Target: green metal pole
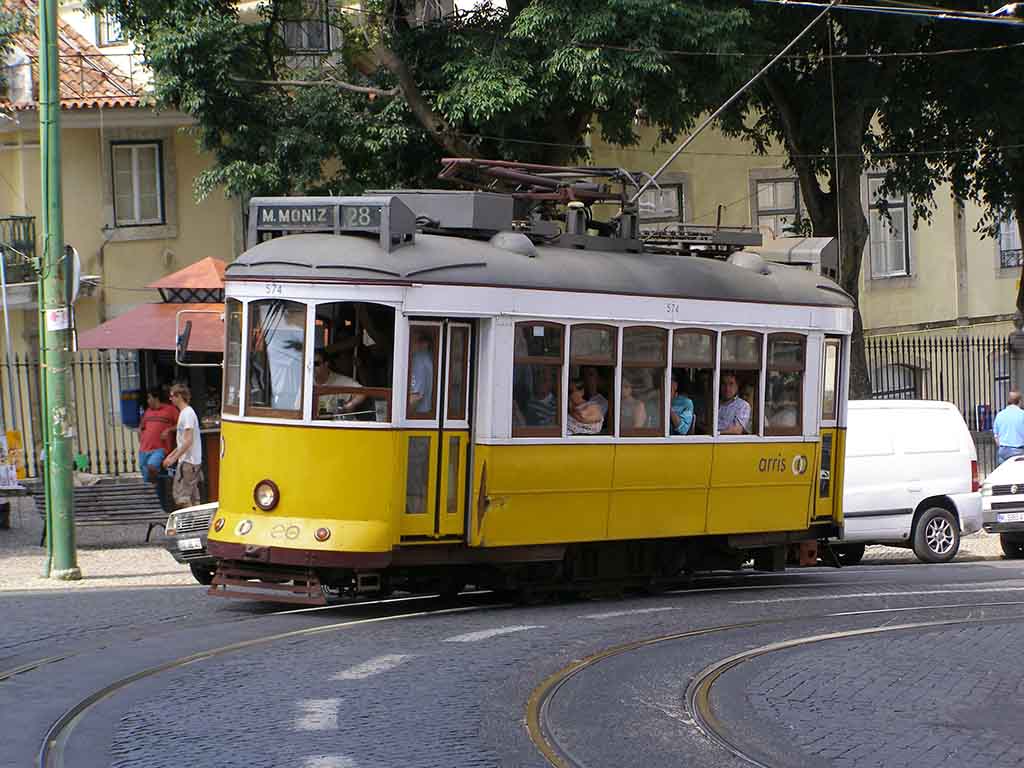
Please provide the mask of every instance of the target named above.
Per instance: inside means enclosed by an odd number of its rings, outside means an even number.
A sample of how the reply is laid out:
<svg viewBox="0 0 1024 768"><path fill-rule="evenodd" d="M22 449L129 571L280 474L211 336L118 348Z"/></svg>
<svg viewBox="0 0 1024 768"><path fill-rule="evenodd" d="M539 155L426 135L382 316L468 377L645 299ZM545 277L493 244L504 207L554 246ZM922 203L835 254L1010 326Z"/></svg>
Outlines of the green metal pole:
<svg viewBox="0 0 1024 768"><path fill-rule="evenodd" d="M44 304L45 317L42 355L44 390L44 429L48 437L46 469L49 482L50 504L51 578L66 580L81 579L81 572L77 564L71 476L71 440L73 429L67 398L69 386L70 315L63 277L64 241L63 237L60 139L59 64L57 38L58 0L44 0L39 4L40 74L40 143L43 220L43 250L40 299Z"/></svg>

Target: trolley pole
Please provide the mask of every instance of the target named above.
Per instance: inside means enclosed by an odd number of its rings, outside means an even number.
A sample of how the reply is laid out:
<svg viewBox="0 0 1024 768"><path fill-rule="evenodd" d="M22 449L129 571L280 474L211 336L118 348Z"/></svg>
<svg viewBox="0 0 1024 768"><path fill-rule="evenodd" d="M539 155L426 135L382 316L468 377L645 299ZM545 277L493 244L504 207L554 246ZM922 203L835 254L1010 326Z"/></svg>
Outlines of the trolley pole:
<svg viewBox="0 0 1024 768"><path fill-rule="evenodd" d="M81 579L76 550L71 475L71 447L72 425L67 404L70 336L70 309L64 283L64 239L63 235L60 142L59 64L57 37L58 0L42 0L39 5L40 139L42 205L43 213L43 244L39 282L39 300L44 316L40 358L43 371L43 422L46 450L45 472L49 499L50 577L62 580Z"/></svg>

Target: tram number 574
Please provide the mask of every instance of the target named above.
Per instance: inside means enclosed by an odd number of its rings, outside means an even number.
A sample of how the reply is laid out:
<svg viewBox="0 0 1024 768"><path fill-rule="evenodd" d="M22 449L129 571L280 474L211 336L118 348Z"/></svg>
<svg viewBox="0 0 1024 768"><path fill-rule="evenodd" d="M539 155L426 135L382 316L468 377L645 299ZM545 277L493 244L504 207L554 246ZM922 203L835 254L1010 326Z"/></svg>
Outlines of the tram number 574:
<svg viewBox="0 0 1024 768"><path fill-rule="evenodd" d="M282 295L283 291L282 285L279 283L265 283L265 295Z"/></svg>
<svg viewBox="0 0 1024 768"><path fill-rule="evenodd" d="M674 318L678 316L681 311L681 305L676 302L669 302L665 304L666 313L670 318Z"/></svg>

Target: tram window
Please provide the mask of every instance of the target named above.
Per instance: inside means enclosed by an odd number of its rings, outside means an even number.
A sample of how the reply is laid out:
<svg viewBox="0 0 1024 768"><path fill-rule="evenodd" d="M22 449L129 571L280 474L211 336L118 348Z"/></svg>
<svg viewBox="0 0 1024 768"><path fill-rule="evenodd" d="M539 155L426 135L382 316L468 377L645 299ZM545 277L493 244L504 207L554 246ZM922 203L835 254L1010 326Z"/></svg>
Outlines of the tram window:
<svg viewBox="0 0 1024 768"><path fill-rule="evenodd" d="M613 391L617 356L617 328L597 325L576 325L571 328L570 345L570 384L568 402L567 429L568 435L611 435L614 431L613 403L614 399Z"/></svg>
<svg viewBox="0 0 1024 768"><path fill-rule="evenodd" d="M316 306L314 361L314 418L319 420L389 422L391 418L391 408L395 311L392 307L362 302L331 302Z"/></svg>
<svg viewBox="0 0 1024 768"><path fill-rule="evenodd" d="M440 326L410 322L408 370L407 409L407 419L437 419L438 355L440 336Z"/></svg>
<svg viewBox="0 0 1024 768"><path fill-rule="evenodd" d="M430 445L431 437L413 436L408 439L405 514L425 514L427 510L427 497L429 485Z"/></svg>
<svg viewBox="0 0 1024 768"><path fill-rule="evenodd" d="M288 418L301 418L304 364L306 305L298 302L275 299L255 301L249 304L248 394L247 409L255 415L264 415Z"/></svg>
<svg viewBox="0 0 1024 768"><path fill-rule="evenodd" d="M824 353L824 377L822 395L822 420L833 421L837 418L837 402L840 350L840 343L838 339L826 339Z"/></svg>
<svg viewBox="0 0 1024 768"><path fill-rule="evenodd" d="M720 386L717 423L719 434L726 435L759 434L759 412L760 398L759 391L762 348L762 338L760 334L738 331L723 333L722 341Z"/></svg>
<svg viewBox="0 0 1024 768"><path fill-rule="evenodd" d="M512 422L512 436L517 437L538 436L561 437L561 383L563 359L563 326L551 323L535 322L521 322L515 326L514 346Z"/></svg>
<svg viewBox="0 0 1024 768"><path fill-rule="evenodd" d="M469 328L462 326L450 326L449 341L450 348L448 364L448 391L445 419L459 421L466 419L467 407L467 368L469 341Z"/></svg>
<svg viewBox="0 0 1024 768"><path fill-rule="evenodd" d="M240 301L233 299L227 299L225 309L226 323L226 336L224 362L223 411L227 413L238 414L241 388L242 317L243 307Z"/></svg>
<svg viewBox="0 0 1024 768"><path fill-rule="evenodd" d="M765 435L800 435L802 426L803 387L805 364L805 337L795 334L769 334L766 380L765 407Z"/></svg>
<svg viewBox="0 0 1024 768"><path fill-rule="evenodd" d="M622 376L620 396L620 434L624 436L664 435L664 383L667 358L667 330L653 327L630 327L623 330Z"/></svg>
<svg viewBox="0 0 1024 768"><path fill-rule="evenodd" d="M713 409L716 332L700 329L681 329L673 332L672 363L672 373L668 416L669 422L669 435L674 436L713 434Z"/></svg>

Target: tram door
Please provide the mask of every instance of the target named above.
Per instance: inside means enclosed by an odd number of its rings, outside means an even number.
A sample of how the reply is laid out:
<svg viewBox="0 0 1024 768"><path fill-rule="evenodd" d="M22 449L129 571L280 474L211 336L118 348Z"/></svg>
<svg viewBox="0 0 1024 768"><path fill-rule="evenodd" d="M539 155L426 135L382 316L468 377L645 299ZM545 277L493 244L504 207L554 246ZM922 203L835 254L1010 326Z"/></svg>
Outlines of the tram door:
<svg viewBox="0 0 1024 768"><path fill-rule="evenodd" d="M838 475L842 468L837 465L840 455L839 442L842 438L838 425L841 391L842 339L838 337L826 337L823 358L820 424L820 457L818 486L816 490L815 520L831 519L834 515L837 501L835 496Z"/></svg>
<svg viewBox="0 0 1024 768"><path fill-rule="evenodd" d="M405 508L402 516L401 539L405 542L460 539L464 536L467 468L470 436L470 385L472 326L467 321L449 320L410 321L407 386L405 466Z"/></svg>

